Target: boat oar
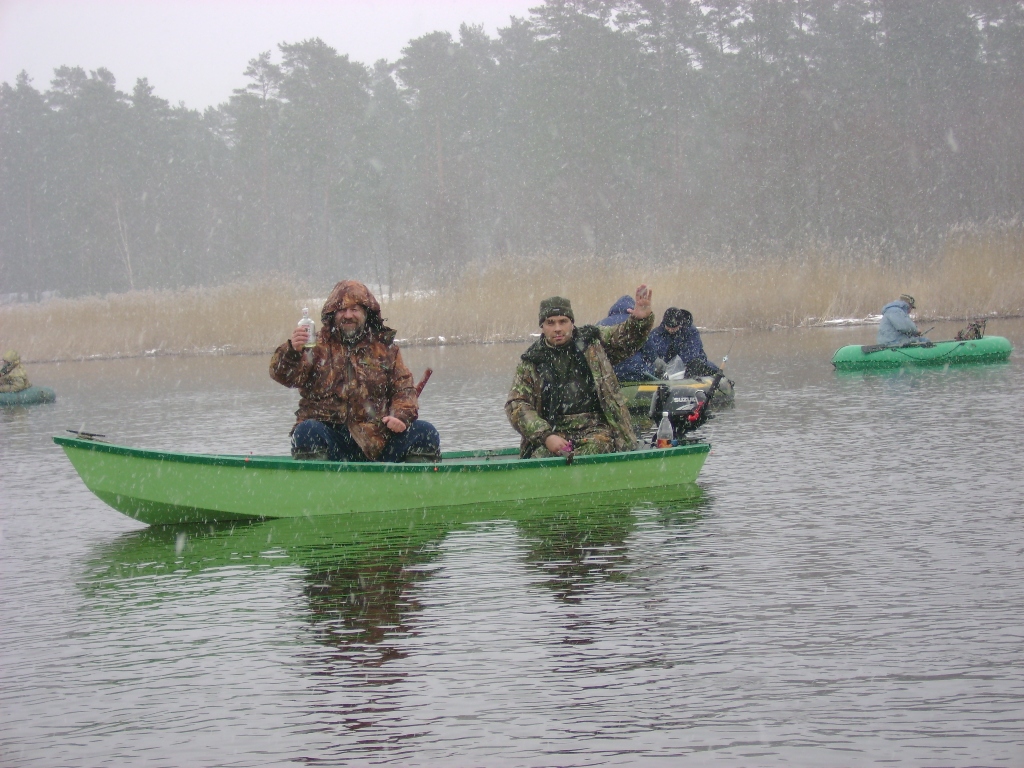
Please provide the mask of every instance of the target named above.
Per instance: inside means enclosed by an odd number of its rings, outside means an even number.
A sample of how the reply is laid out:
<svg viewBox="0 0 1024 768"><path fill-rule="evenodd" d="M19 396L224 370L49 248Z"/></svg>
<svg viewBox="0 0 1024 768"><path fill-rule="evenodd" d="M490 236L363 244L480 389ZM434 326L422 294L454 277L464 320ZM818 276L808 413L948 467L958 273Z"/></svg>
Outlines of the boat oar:
<svg viewBox="0 0 1024 768"><path fill-rule="evenodd" d="M925 347L934 346L933 342L926 342L914 341L903 344L885 344L865 345L861 346L861 352L865 355L885 350L899 349L909 347ZM924 336L936 327L933 326L924 331L918 332L917 336Z"/></svg>
<svg viewBox="0 0 1024 768"><path fill-rule="evenodd" d="M102 434L87 432L83 430L66 429L66 431L75 435L80 439L91 440L101 442L103 441L99 439L107 436Z"/></svg>
<svg viewBox="0 0 1024 768"><path fill-rule="evenodd" d="M423 376L419 383L416 386L416 391L417 397L421 394L423 390L430 378L432 374L432 369L428 367L425 371Z"/></svg>

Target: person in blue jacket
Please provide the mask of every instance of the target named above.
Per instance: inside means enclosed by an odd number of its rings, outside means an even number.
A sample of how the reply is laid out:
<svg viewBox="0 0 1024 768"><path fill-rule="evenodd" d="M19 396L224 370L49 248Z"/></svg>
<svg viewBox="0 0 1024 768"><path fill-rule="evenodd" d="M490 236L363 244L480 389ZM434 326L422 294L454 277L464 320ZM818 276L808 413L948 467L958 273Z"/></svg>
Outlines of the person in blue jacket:
<svg viewBox="0 0 1024 768"><path fill-rule="evenodd" d="M898 300L889 303L882 308L882 316L877 335L877 345L902 346L912 343L930 342L927 338L922 336L916 325L910 317L910 312L915 308L915 301L913 297L907 294L902 294Z"/></svg>
<svg viewBox="0 0 1024 768"><path fill-rule="evenodd" d="M664 312L662 323L652 331L645 346L645 350L650 349L654 356L668 363L678 356L685 365L687 378L716 375L720 369L708 360L698 329L694 326L692 313L684 309L671 307Z"/></svg>
<svg viewBox="0 0 1024 768"><path fill-rule="evenodd" d="M615 374L620 381L645 381L655 379L654 366L656 356L649 348L649 338L639 352L614 366ZM626 311L635 308L635 301L632 296L624 295L615 302L604 319L597 322L597 326L613 326L621 324L632 316Z"/></svg>
<svg viewBox="0 0 1024 768"><path fill-rule="evenodd" d="M668 363L678 355L686 365L688 378L718 374L719 368L709 361L705 352L699 332L693 324L692 314L687 310L671 307L665 311L661 324L652 330L646 342L639 352L614 367L615 372L620 381L644 381L661 379L664 372L658 360ZM634 307L633 297L626 295L615 301L607 316L596 324L608 326L617 325L629 317L627 310Z"/></svg>

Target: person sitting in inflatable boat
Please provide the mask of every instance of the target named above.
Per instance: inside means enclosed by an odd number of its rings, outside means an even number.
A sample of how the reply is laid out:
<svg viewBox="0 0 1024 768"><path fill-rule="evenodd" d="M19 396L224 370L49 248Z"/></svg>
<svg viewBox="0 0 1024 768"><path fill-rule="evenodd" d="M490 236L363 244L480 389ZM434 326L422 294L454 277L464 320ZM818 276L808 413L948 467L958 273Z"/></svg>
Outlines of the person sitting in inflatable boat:
<svg viewBox="0 0 1024 768"><path fill-rule="evenodd" d="M915 307L915 299L908 294L902 294L899 299L884 306L882 310L882 316L877 335L877 344L889 346L905 346L909 344L925 344L930 343L928 338L922 335L910 316Z"/></svg>
<svg viewBox="0 0 1024 768"><path fill-rule="evenodd" d="M31 386L25 370L21 364L19 352L10 349L3 356L0 368L0 393L12 393L24 391Z"/></svg>

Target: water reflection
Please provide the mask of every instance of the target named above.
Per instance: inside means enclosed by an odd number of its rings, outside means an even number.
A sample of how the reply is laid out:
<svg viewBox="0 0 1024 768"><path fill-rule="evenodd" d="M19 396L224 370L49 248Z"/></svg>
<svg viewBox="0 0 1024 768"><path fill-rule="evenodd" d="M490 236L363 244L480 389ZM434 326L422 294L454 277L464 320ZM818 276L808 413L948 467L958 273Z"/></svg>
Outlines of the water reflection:
<svg viewBox="0 0 1024 768"><path fill-rule="evenodd" d="M601 515L575 514L529 520L520 523L519 530L530 546L525 561L544 574L543 585L553 591L558 600L568 603L579 603L587 590L599 582L623 577L628 558L625 540L637 524L632 508L603 510Z"/></svg>
<svg viewBox="0 0 1024 768"><path fill-rule="evenodd" d="M611 495L598 504L589 496L584 504L574 499L483 509L458 508L273 521L250 524L154 527L132 532L95 549L83 587L90 595L107 597L122 590L129 602L176 601L191 589L181 577L223 576L226 570L287 569L299 574L304 617L313 641L332 650L331 654L316 654L316 675L347 675L354 669L373 670L405 655L397 641L414 630L414 617L421 609L416 587L439 572L437 561L446 537L457 530L470 530L482 523L510 523L522 546L524 566L542 575L538 584L551 591L558 603L577 604L601 585L628 580L630 567L629 537L637 532L638 520L668 528L694 524L705 501L697 485L647 490L641 503L626 501L623 494ZM396 681L391 675L372 674L363 681L379 685Z"/></svg>
<svg viewBox="0 0 1024 768"><path fill-rule="evenodd" d="M303 577L303 593L308 603L308 616L314 641L338 650L328 657L318 656L318 674L345 674L347 665L377 669L389 661L404 657L404 653L391 641L411 630L410 616L421 608L413 592L415 585L434 574L429 566L439 552L428 543L417 546L407 542L383 543L361 551L359 557L326 568L320 567L309 570ZM374 685L394 682L393 678L373 676Z"/></svg>

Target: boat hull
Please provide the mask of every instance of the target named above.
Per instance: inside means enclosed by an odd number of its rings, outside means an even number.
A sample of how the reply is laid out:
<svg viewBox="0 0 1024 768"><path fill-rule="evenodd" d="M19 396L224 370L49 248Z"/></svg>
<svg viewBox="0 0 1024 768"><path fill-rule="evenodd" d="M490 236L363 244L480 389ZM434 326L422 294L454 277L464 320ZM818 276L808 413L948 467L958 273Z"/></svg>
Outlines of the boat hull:
<svg viewBox="0 0 1024 768"><path fill-rule="evenodd" d="M0 407L9 407L31 405L56 402L56 394L53 389L47 387L31 386L24 390L17 392L0 392Z"/></svg>
<svg viewBox="0 0 1024 768"><path fill-rule="evenodd" d="M668 449L578 457L569 465L564 458L519 460L515 451L449 453L439 464L402 464L295 461L288 457L226 456L186 454L144 450L73 438L55 437L88 488L111 507L141 522L153 525L301 517L523 502L693 484L711 447L702 442Z"/></svg>
<svg viewBox="0 0 1024 768"><path fill-rule="evenodd" d="M836 351L832 359L832 363L837 370L891 369L909 365L920 366L934 366L950 364L981 363L1004 361L1008 359L1013 347L1007 339L997 336L986 336L981 339L964 341L939 341L930 346L889 347L866 352L862 346L854 345L845 346Z"/></svg>

